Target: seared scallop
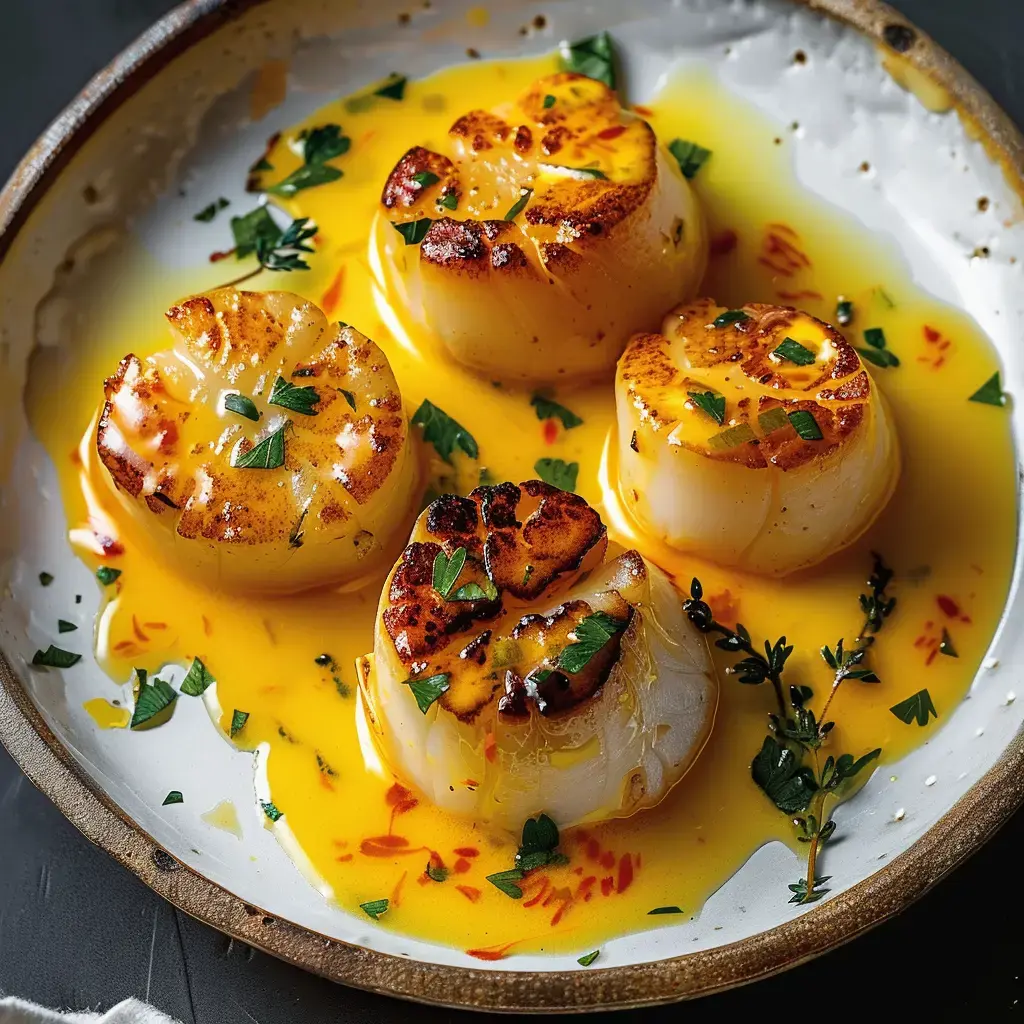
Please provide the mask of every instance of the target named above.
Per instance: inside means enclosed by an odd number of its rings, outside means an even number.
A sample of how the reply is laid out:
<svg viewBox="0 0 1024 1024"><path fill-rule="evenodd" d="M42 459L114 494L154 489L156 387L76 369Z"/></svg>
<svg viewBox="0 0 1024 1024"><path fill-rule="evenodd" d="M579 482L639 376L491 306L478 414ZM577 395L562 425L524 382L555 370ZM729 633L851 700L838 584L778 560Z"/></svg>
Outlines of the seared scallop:
<svg viewBox="0 0 1024 1024"><path fill-rule="evenodd" d="M281 592L360 578L403 536L415 507L418 472L396 379L382 351L348 324L331 324L316 306L289 292L246 292L225 288L188 299L166 312L175 346L144 359L129 353L105 385L105 399L96 434L97 453L125 504L180 564L226 586Z"/></svg>
<svg viewBox="0 0 1024 1024"><path fill-rule="evenodd" d="M706 298L671 312L660 333L633 336L619 364L616 385L619 447L618 474L620 497L644 530L676 549L698 552L720 563L763 574L782 575L819 562L856 540L879 515L893 492L899 472L898 441L885 403L856 352L835 328L793 308L752 303L731 311Z"/></svg>
<svg viewBox="0 0 1024 1024"><path fill-rule="evenodd" d="M456 120L439 152L415 145L401 158L386 182L375 229L373 258L387 303L395 301L443 342L457 360L478 371L510 380L547 381L609 373L634 330L654 330L664 310L693 296L706 266L706 230L694 193L645 121L624 109L605 84L576 74L562 73L538 80L517 102L496 111L473 110Z"/></svg>
<svg viewBox="0 0 1024 1024"><path fill-rule="evenodd" d="M633 550L606 561L607 533L599 516L581 497L535 481L478 488L467 497L445 496L433 502L417 521L409 544L384 588L378 613L374 652L360 662L361 695L378 749L392 769L440 807L515 831L530 816L545 810L560 826L625 815L659 802L692 764L709 737L719 694L704 639L687 620L669 580Z"/></svg>

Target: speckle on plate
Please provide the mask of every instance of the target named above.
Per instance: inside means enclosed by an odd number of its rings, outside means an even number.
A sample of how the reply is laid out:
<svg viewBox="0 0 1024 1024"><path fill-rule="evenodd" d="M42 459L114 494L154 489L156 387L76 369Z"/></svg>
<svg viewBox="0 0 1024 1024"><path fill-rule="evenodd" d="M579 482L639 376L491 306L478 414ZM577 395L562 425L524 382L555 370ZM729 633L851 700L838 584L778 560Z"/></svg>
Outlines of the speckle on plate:
<svg viewBox="0 0 1024 1024"><path fill-rule="evenodd" d="M937 779L936 775L931 775L924 782L925 786L930 787L936 783Z"/></svg>
<svg viewBox="0 0 1024 1024"><path fill-rule="evenodd" d="M904 818L906 813L904 808L900 808L895 812L894 819L895 822L901 822Z"/></svg>

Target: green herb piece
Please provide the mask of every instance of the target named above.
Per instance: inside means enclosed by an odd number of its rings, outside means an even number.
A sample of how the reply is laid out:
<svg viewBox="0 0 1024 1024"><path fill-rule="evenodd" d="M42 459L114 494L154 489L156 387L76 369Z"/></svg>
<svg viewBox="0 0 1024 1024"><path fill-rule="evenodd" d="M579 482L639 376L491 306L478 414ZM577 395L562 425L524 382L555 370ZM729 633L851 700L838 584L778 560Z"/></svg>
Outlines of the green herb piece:
<svg viewBox="0 0 1024 1024"><path fill-rule="evenodd" d="M304 135L302 148L305 165L314 165L323 164L330 160L347 153L351 145L351 139L343 134L339 125L332 123L313 128Z"/></svg>
<svg viewBox="0 0 1024 1024"><path fill-rule="evenodd" d="M262 241L266 245L274 246L284 234L282 230L273 219L266 206L259 206L246 215L231 218L231 228L235 244L235 254L237 259L241 259L256 252L258 243Z"/></svg>
<svg viewBox="0 0 1024 1024"><path fill-rule="evenodd" d="M814 877L812 886L809 890L806 879L801 879L797 882L788 886L793 895L788 903L795 904L801 904L815 902L831 890L822 887L825 882L829 881L832 876L823 876L821 877Z"/></svg>
<svg viewBox="0 0 1024 1024"><path fill-rule="evenodd" d="M451 211L456 210L458 205L458 196L456 192L452 191L441 196L438 202L439 205Z"/></svg>
<svg viewBox="0 0 1024 1024"><path fill-rule="evenodd" d="M79 628L75 623L62 619L58 619L58 632L62 634L75 631Z"/></svg>
<svg viewBox="0 0 1024 1024"><path fill-rule="evenodd" d="M428 400L424 400L412 418L411 425L422 427L424 440L432 445L440 457L449 464L453 464L452 455L456 447L472 459L477 459L479 455L478 445L472 435L456 421Z"/></svg>
<svg viewBox="0 0 1024 1024"><path fill-rule="evenodd" d="M608 176L603 171L596 167L575 167L564 165L550 164L545 165L553 169L569 171L573 173L599 180L608 180ZM505 219L513 219L509 217Z"/></svg>
<svg viewBox="0 0 1024 1024"><path fill-rule="evenodd" d="M541 458L535 464L534 469L540 479L553 486L566 491L575 491L579 467L577 462L567 463L561 459Z"/></svg>
<svg viewBox="0 0 1024 1024"><path fill-rule="evenodd" d="M756 439L754 432L748 423L740 423L710 437L707 441L708 446L715 450L727 450Z"/></svg>
<svg viewBox="0 0 1024 1024"><path fill-rule="evenodd" d="M178 694L169 683L159 678L154 678L150 684L147 679L147 674L144 670L136 669L139 686L132 717L130 721L130 728L135 729L145 724L170 707L176 701Z"/></svg>
<svg viewBox="0 0 1024 1024"><path fill-rule="evenodd" d="M614 635L625 629L628 624L626 620L617 619L604 612L598 612L587 615L574 629L575 642L564 648L558 658L558 668L571 673L579 673L589 662L611 639Z"/></svg>
<svg viewBox="0 0 1024 1024"><path fill-rule="evenodd" d="M881 368L894 368L900 366L900 361L896 355L887 349L883 349L854 347L861 358Z"/></svg>
<svg viewBox="0 0 1024 1024"><path fill-rule="evenodd" d="M566 407L538 392L533 394L530 401L531 406L534 407L538 420L553 418L560 420L564 429L571 429L580 425L585 421Z"/></svg>
<svg viewBox="0 0 1024 1024"><path fill-rule="evenodd" d="M944 655L955 658L959 656L950 636L948 630L944 627L941 641L939 647L939 652Z"/></svg>
<svg viewBox="0 0 1024 1024"><path fill-rule="evenodd" d="M676 160L681 172L686 179L692 179L712 155L711 151L693 142L677 138L668 144L669 151Z"/></svg>
<svg viewBox="0 0 1024 1024"><path fill-rule="evenodd" d="M181 685L181 692L190 696L201 696L210 685L217 681L197 656L193 661Z"/></svg>
<svg viewBox="0 0 1024 1024"><path fill-rule="evenodd" d="M416 245L423 241L433 222L430 218L423 218L418 220L400 223L391 223L395 230L401 234L405 241L405 245Z"/></svg>
<svg viewBox="0 0 1024 1024"><path fill-rule="evenodd" d="M317 415L315 408L319 401L319 396L315 387L311 386L297 386L278 376L274 382L269 398L269 404L279 406L302 415L311 416Z"/></svg>
<svg viewBox="0 0 1024 1024"><path fill-rule="evenodd" d="M348 685L341 680L341 678L335 675L332 678L339 696L343 698L350 696L350 689Z"/></svg>
<svg viewBox="0 0 1024 1024"><path fill-rule="evenodd" d="M445 672L420 679L405 679L404 684L409 686L412 692L421 713L425 715L435 701L445 692L449 689L449 676Z"/></svg>
<svg viewBox="0 0 1024 1024"><path fill-rule="evenodd" d="M336 777L338 773L331 767L321 755L317 751L316 758L318 768L323 775L330 777Z"/></svg>
<svg viewBox="0 0 1024 1024"><path fill-rule="evenodd" d="M378 920L389 908L389 900L386 898L371 901L358 905L366 914L374 920Z"/></svg>
<svg viewBox="0 0 1024 1024"><path fill-rule="evenodd" d="M436 174L429 171L423 171L413 175L411 180L415 182L423 188L429 187L439 182L441 178Z"/></svg>
<svg viewBox="0 0 1024 1024"><path fill-rule="evenodd" d="M870 763L881 755L881 748L877 748L855 760L851 754L843 754L837 759L833 759L830 755L827 759L821 773L821 789L827 791L834 791L844 782L855 777Z"/></svg>
<svg viewBox="0 0 1024 1024"><path fill-rule="evenodd" d="M387 83L373 92L375 96L391 99L396 101L400 101L404 99L404 94L408 79L404 76L393 74L389 78Z"/></svg>
<svg viewBox="0 0 1024 1024"><path fill-rule="evenodd" d="M320 163L309 164L307 163L295 170L280 182L266 188L267 192L286 197L290 197L305 189L330 183L337 180L343 176L342 170L332 165Z"/></svg>
<svg viewBox="0 0 1024 1024"><path fill-rule="evenodd" d="M525 872L517 867L486 876L486 880L512 899L521 899L523 894L521 888L517 883L523 880Z"/></svg>
<svg viewBox="0 0 1024 1024"><path fill-rule="evenodd" d="M259 421L260 415L252 399L247 396L240 394L232 393L225 396L224 403L225 410L231 412L235 413L253 421Z"/></svg>
<svg viewBox="0 0 1024 1024"><path fill-rule="evenodd" d="M794 814L806 809L812 797L819 788L811 768L801 764L798 755L790 748L781 744L773 736L765 736L761 750L752 761L751 770L753 781L780 810L787 814Z"/></svg>
<svg viewBox="0 0 1024 1024"><path fill-rule="evenodd" d="M266 156L261 156L250 168L250 172L254 173L273 170L273 164L268 160Z"/></svg>
<svg viewBox="0 0 1024 1024"><path fill-rule="evenodd" d="M762 431L766 434L770 433L776 430L789 425L789 419L784 409L780 407L776 407L759 414L758 419L758 423Z"/></svg>
<svg viewBox="0 0 1024 1024"><path fill-rule="evenodd" d="M908 725L916 719L917 725L922 728L927 725L930 717L939 718L928 689L923 689L890 708L891 713L903 722Z"/></svg>
<svg viewBox="0 0 1024 1024"><path fill-rule="evenodd" d="M734 309L725 311L717 316L711 325L714 328L719 329L729 325L746 321L752 318L742 310L738 309Z"/></svg>
<svg viewBox="0 0 1024 1024"><path fill-rule="evenodd" d="M256 254L262 269L284 272L309 269L308 265L300 254L313 252L314 248L306 243L316 235L317 229L309 218L300 218L293 221L276 242L272 243L268 240L256 239Z"/></svg>
<svg viewBox="0 0 1024 1024"><path fill-rule="evenodd" d="M283 817L283 812L279 810L273 802L267 801L260 801L260 805L268 819L274 824Z"/></svg>
<svg viewBox="0 0 1024 1024"><path fill-rule="evenodd" d="M599 956L601 950L596 950L577 959L577 963L584 967L590 966Z"/></svg>
<svg viewBox="0 0 1024 1024"><path fill-rule="evenodd" d="M184 804L183 795L180 791L172 790L167 795L162 802L162 806L166 806L178 804Z"/></svg>
<svg viewBox="0 0 1024 1024"><path fill-rule="evenodd" d="M724 396L711 391L704 392L687 392L688 396L698 408L720 425L724 424L725 416L726 400Z"/></svg>
<svg viewBox="0 0 1024 1024"><path fill-rule="evenodd" d="M429 858L425 870L427 877L436 882L441 883L447 880L449 872L447 868L443 866L435 866Z"/></svg>
<svg viewBox="0 0 1024 1024"><path fill-rule="evenodd" d="M486 600L493 601L497 599L498 595L497 589L491 580L486 578L483 586L474 582L467 583L462 586L451 595L450 600L455 601L471 601Z"/></svg>
<svg viewBox="0 0 1024 1024"><path fill-rule="evenodd" d="M352 410L356 411L356 400L355 395L353 392L343 389L337 389L339 393L341 393Z"/></svg>
<svg viewBox="0 0 1024 1024"><path fill-rule="evenodd" d="M50 585L54 579L53 575L45 571L39 573L38 579L41 586L46 587Z"/></svg>
<svg viewBox="0 0 1024 1024"><path fill-rule="evenodd" d="M45 651L37 650L32 659L32 665L41 667L69 668L81 661L81 655L66 651L51 644Z"/></svg>
<svg viewBox="0 0 1024 1024"><path fill-rule="evenodd" d="M250 716L250 712L234 709L230 726L230 737L233 739L243 730Z"/></svg>
<svg viewBox="0 0 1024 1024"><path fill-rule="evenodd" d="M811 412L804 410L797 410L788 413L789 420L799 436L805 440L822 440L823 436L817 422Z"/></svg>
<svg viewBox="0 0 1024 1024"><path fill-rule="evenodd" d="M322 653L314 659L315 662L318 666L335 668L335 663L333 657L327 653Z"/></svg>
<svg viewBox="0 0 1024 1024"><path fill-rule="evenodd" d="M521 190L520 197L513 205L504 216L504 221L513 221L525 208L533 194L533 189L526 188Z"/></svg>
<svg viewBox="0 0 1024 1024"><path fill-rule="evenodd" d="M838 324L845 327L852 323L854 316L854 305L852 301L841 298L837 301L836 314L836 319Z"/></svg>
<svg viewBox="0 0 1024 1024"><path fill-rule="evenodd" d="M864 331L864 337L866 344L876 349L883 350L887 347L886 339L883 328L869 328Z"/></svg>
<svg viewBox="0 0 1024 1024"><path fill-rule="evenodd" d="M284 435L288 424L287 422L243 454L238 456L232 464L233 468L270 470L279 468L284 465L285 445Z"/></svg>
<svg viewBox="0 0 1024 1024"><path fill-rule="evenodd" d="M563 43L560 52L562 70L578 73L600 81L612 89L616 88L613 45L609 33L605 31L570 44Z"/></svg>
<svg viewBox="0 0 1024 1024"><path fill-rule="evenodd" d="M549 816L542 813L536 819L528 818L523 827L520 847L517 851L514 862L515 868L525 873L539 867L549 865L558 865L568 863L568 857L557 852L560 839L557 826Z"/></svg>
<svg viewBox="0 0 1024 1024"><path fill-rule="evenodd" d="M679 906L665 906L661 907L655 908L648 912L648 916L670 914L680 914L685 913Z"/></svg>
<svg viewBox="0 0 1024 1024"><path fill-rule="evenodd" d="M111 584L121 576L122 570L113 568L108 566L101 566L96 571L95 576L103 586L107 586Z"/></svg>
<svg viewBox="0 0 1024 1024"><path fill-rule="evenodd" d="M543 109L549 109L555 105L556 101L556 97L550 94L546 94L543 100Z"/></svg>
<svg viewBox="0 0 1024 1024"><path fill-rule="evenodd" d="M212 221L218 212L229 205L229 200L221 196L219 199L211 203L192 217L197 222L207 223Z"/></svg>
<svg viewBox="0 0 1024 1024"><path fill-rule="evenodd" d="M997 372L974 393L970 396L969 401L996 406L1005 406L1008 399L1001 386L1000 372Z"/></svg>
<svg viewBox="0 0 1024 1024"><path fill-rule="evenodd" d="M815 363L816 357L814 352L795 340L787 337L771 354L800 366L807 366Z"/></svg>
<svg viewBox="0 0 1024 1024"><path fill-rule="evenodd" d="M460 547L455 550L450 558L446 557L443 551L438 551L433 564L432 577L432 586L442 597L447 598L459 576L465 563L467 553L465 547Z"/></svg>

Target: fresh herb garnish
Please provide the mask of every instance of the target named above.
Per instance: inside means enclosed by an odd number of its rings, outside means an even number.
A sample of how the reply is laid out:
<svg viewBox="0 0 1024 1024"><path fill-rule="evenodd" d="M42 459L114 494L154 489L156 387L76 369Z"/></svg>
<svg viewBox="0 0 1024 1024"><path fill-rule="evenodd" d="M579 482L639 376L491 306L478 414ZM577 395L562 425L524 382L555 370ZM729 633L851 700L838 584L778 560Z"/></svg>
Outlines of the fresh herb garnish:
<svg viewBox="0 0 1024 1024"><path fill-rule="evenodd" d="M684 912L679 906L664 906L655 908L649 911L647 916L671 914L681 914Z"/></svg>
<svg viewBox="0 0 1024 1024"><path fill-rule="evenodd" d="M598 180L608 180L608 176L603 171L596 167L584 166L586 167L574 167L565 165L549 164L544 166L559 170L564 170Z"/></svg>
<svg viewBox="0 0 1024 1024"><path fill-rule="evenodd" d="M854 315L854 305L852 301L841 298L837 301L836 312L836 321L841 326L848 326L853 321Z"/></svg>
<svg viewBox="0 0 1024 1024"><path fill-rule="evenodd" d="M32 659L32 665L39 667L70 668L82 660L81 655L66 651L51 644L45 651L37 650Z"/></svg>
<svg viewBox="0 0 1024 1024"><path fill-rule="evenodd" d="M450 688L449 676L446 672L419 679L414 678L403 681L411 690L421 713L425 715L435 701Z"/></svg>
<svg viewBox="0 0 1024 1024"><path fill-rule="evenodd" d="M616 89L613 45L609 34L605 31L572 43L563 43L560 52L562 69L601 81L611 89Z"/></svg>
<svg viewBox="0 0 1024 1024"><path fill-rule="evenodd" d="M881 368L899 367L900 363L898 357L887 348L887 341L883 329L879 328L869 328L864 331L864 337L867 347L859 347L855 349L862 358Z"/></svg>
<svg viewBox="0 0 1024 1024"><path fill-rule="evenodd" d="M513 221L525 208L533 194L533 189L527 188L523 188L519 198L513 205L504 216L504 221Z"/></svg>
<svg viewBox="0 0 1024 1024"><path fill-rule="evenodd" d="M595 950L578 958L577 963L584 967L590 966L599 956L601 950Z"/></svg>
<svg viewBox="0 0 1024 1024"><path fill-rule="evenodd" d="M415 245L421 243L434 222L429 218L422 218L417 220L400 223L392 223L393 228L404 238L406 245Z"/></svg>
<svg viewBox="0 0 1024 1024"><path fill-rule="evenodd" d="M407 83L407 77L396 74L392 74L387 83L374 91L374 95L398 101L404 100L404 94Z"/></svg>
<svg viewBox="0 0 1024 1024"><path fill-rule="evenodd" d="M194 221L205 223L211 222L219 211L225 208L229 205L229 200L221 196L217 201L211 203L193 216Z"/></svg>
<svg viewBox="0 0 1024 1024"><path fill-rule="evenodd" d="M284 465L285 457L285 441L284 436L288 423L286 423L255 445L242 455L238 455L232 464L233 468L269 470L279 468Z"/></svg>
<svg viewBox="0 0 1024 1024"><path fill-rule="evenodd" d="M785 411L782 407L775 407L759 414L758 419L759 428L766 434L789 425L789 419Z"/></svg>
<svg viewBox="0 0 1024 1024"><path fill-rule="evenodd" d="M107 586L116 581L122 574L122 570L113 568L108 566L101 566L96 571L95 576L103 586Z"/></svg>
<svg viewBox="0 0 1024 1024"><path fill-rule="evenodd" d="M523 881L526 872L517 868L513 868L486 876L486 880L512 899L518 900L522 898L522 889L517 883Z"/></svg>
<svg viewBox="0 0 1024 1024"><path fill-rule="evenodd" d="M719 314L712 323L711 327L718 329L725 327L731 324L736 324L751 319L749 315L740 309L731 309Z"/></svg>
<svg viewBox="0 0 1024 1024"><path fill-rule="evenodd" d="M166 806L184 803L182 791L172 790L167 795L162 802L162 806Z"/></svg>
<svg viewBox="0 0 1024 1024"><path fill-rule="evenodd" d="M575 642L564 648L560 653L557 664L559 669L572 673L579 673L599 651L611 640L613 636L626 628L628 622L599 611L589 615L574 627Z"/></svg>
<svg viewBox="0 0 1024 1024"><path fill-rule="evenodd" d="M550 94L544 95L543 104L543 109L549 109L555 105L556 101L556 97Z"/></svg>
<svg viewBox="0 0 1024 1024"><path fill-rule="evenodd" d="M77 630L79 628L76 624L64 619L58 619L58 632L62 634Z"/></svg>
<svg viewBox="0 0 1024 1024"><path fill-rule="evenodd" d="M351 138L342 134L340 125L333 123L329 123L309 130L302 138L302 151L305 164L310 165L323 164L330 160L347 153L351 146Z"/></svg>
<svg viewBox="0 0 1024 1024"><path fill-rule="evenodd" d="M568 857L556 851L560 840L558 829L554 821L546 814L541 813L536 819L530 818L524 823L520 846L515 856L514 867L524 873L542 866L568 864Z"/></svg>
<svg viewBox="0 0 1024 1024"><path fill-rule="evenodd" d="M374 920L378 920L389 908L389 900L386 898L371 901L358 905L366 914Z"/></svg>
<svg viewBox="0 0 1024 1024"><path fill-rule="evenodd" d="M178 695L171 685L158 677L149 682L145 670L135 669L138 682L138 692L130 724L130 729L135 729L147 723L174 704Z"/></svg>
<svg viewBox="0 0 1024 1024"><path fill-rule="evenodd" d="M831 876L822 876L814 877L810 889L806 878L802 878L787 887L794 894L788 902L792 904L804 904L818 901L831 890L822 887L830 880Z"/></svg>
<svg viewBox="0 0 1024 1024"><path fill-rule="evenodd" d="M319 771L324 775L330 777L336 777L338 773L331 766L322 756L318 751L316 754L316 759Z"/></svg>
<svg viewBox="0 0 1024 1024"><path fill-rule="evenodd" d="M563 428L570 429L583 424L584 420L564 406L538 391L531 396L530 404L535 409L538 420L543 420L551 418L556 418L561 421Z"/></svg>
<svg viewBox="0 0 1024 1024"><path fill-rule="evenodd" d="M268 819L274 824L283 817L283 812L279 810L273 802L269 801L260 801L260 805Z"/></svg>
<svg viewBox="0 0 1024 1024"><path fill-rule="evenodd" d="M437 201L440 206L448 210L453 211L457 209L458 203L458 194L454 191L450 191L441 196Z"/></svg>
<svg viewBox="0 0 1024 1024"><path fill-rule="evenodd" d="M712 155L711 151L693 142L676 138L669 143L668 149L677 162L681 172L686 179L692 179Z"/></svg>
<svg viewBox="0 0 1024 1024"><path fill-rule="evenodd" d="M701 392L691 392L686 393L695 405L718 424L723 426L725 419L726 400L724 396L711 391Z"/></svg>
<svg viewBox="0 0 1024 1024"><path fill-rule="evenodd" d="M435 882L442 883L448 879L448 869L442 865L435 866L432 860L428 859L425 871L426 876Z"/></svg>
<svg viewBox="0 0 1024 1024"><path fill-rule="evenodd" d="M250 716L250 712L235 709L232 714L232 718L230 726L230 737L233 739L243 730Z"/></svg>
<svg viewBox="0 0 1024 1024"><path fill-rule="evenodd" d="M317 415L315 408L319 401L319 396L315 387L311 386L297 386L278 376L275 380L268 400L270 404L284 408L302 415L311 416Z"/></svg>
<svg viewBox="0 0 1024 1024"><path fill-rule="evenodd" d="M907 725L916 720L918 726L923 727L927 725L930 717L939 718L928 689L923 689L890 708L891 713Z"/></svg>
<svg viewBox="0 0 1024 1024"><path fill-rule="evenodd" d="M411 419L412 426L422 426L424 440L432 445L440 457L449 464L453 464L452 455L455 449L459 449L472 459L477 459L479 455L478 445L472 435L456 421L429 400L424 400Z"/></svg>
<svg viewBox="0 0 1024 1024"><path fill-rule="evenodd" d="M796 410L788 413L789 420L799 436L805 440L823 440L823 435L812 413L806 410Z"/></svg>
<svg viewBox="0 0 1024 1024"><path fill-rule="evenodd" d="M259 421L260 415L252 399L247 396L235 393L232 393L225 396L224 403L225 410L242 416L253 421Z"/></svg>
<svg viewBox="0 0 1024 1024"><path fill-rule="evenodd" d="M714 450L727 450L757 439L749 423L741 422L709 437L707 441L708 447Z"/></svg>
<svg viewBox="0 0 1024 1024"><path fill-rule="evenodd" d="M970 396L969 401L996 406L1005 406L1008 396L1002 391L1000 373L998 371L974 393Z"/></svg>
<svg viewBox="0 0 1024 1024"><path fill-rule="evenodd" d="M788 361L800 366L807 366L815 363L816 357L814 352L795 340L788 337L771 353L780 359Z"/></svg>
<svg viewBox="0 0 1024 1024"><path fill-rule="evenodd" d="M940 654L958 659L958 654L949 633L947 629L943 628L942 636L939 647Z"/></svg>
<svg viewBox="0 0 1024 1024"><path fill-rule="evenodd" d="M444 598L448 597L465 563L467 553L465 547L458 547L449 558L442 551L438 551L433 564L432 575L432 587Z"/></svg>
<svg viewBox="0 0 1024 1024"><path fill-rule="evenodd" d="M808 806L813 795L819 788L812 768L802 763L799 753L770 736L765 736L761 750L752 761L751 772L753 780L778 809L787 814L793 814L803 810Z"/></svg>
<svg viewBox="0 0 1024 1024"><path fill-rule="evenodd" d="M440 181L440 177L436 174L430 171L422 171L413 175L411 180L417 184L422 188L426 188L432 186Z"/></svg>
<svg viewBox="0 0 1024 1024"><path fill-rule="evenodd" d="M337 391L342 394L348 404L354 412L356 409L356 398L354 393L348 390L338 388Z"/></svg>
<svg viewBox="0 0 1024 1024"><path fill-rule="evenodd" d="M317 229L309 218L301 218L292 221L275 243L259 238L256 243L256 253L262 269L285 272L308 269L310 268L300 254L313 252L314 248L306 243L316 235Z"/></svg>
<svg viewBox="0 0 1024 1024"><path fill-rule="evenodd" d="M535 464L534 469L540 479L553 486L566 491L574 491L576 486L579 467L577 462L567 463L561 459L541 458Z"/></svg>
<svg viewBox="0 0 1024 1024"><path fill-rule="evenodd" d="M201 696L209 686L217 681L197 656L193 661L181 685L181 692L190 696Z"/></svg>
<svg viewBox="0 0 1024 1024"><path fill-rule="evenodd" d="M453 601L473 601L484 600L495 601L498 596L498 590L490 579L485 579L483 586L475 582L470 582L458 588L449 598Z"/></svg>
<svg viewBox="0 0 1024 1024"><path fill-rule="evenodd" d="M48 572L39 572L38 580L41 586L46 587L50 585L54 580L54 576Z"/></svg>
<svg viewBox="0 0 1024 1024"><path fill-rule="evenodd" d="M277 243L283 232L273 219L266 206L258 206L248 214L231 218L231 228L235 244L235 255L238 260L257 252L257 243L261 240L272 245Z"/></svg>

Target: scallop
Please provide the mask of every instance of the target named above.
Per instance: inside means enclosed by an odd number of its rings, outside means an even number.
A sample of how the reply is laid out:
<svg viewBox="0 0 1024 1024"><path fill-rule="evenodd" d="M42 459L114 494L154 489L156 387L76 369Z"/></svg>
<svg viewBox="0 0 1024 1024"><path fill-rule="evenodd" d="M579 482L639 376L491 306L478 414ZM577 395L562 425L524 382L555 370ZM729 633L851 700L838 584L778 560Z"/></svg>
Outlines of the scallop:
<svg viewBox="0 0 1024 1024"><path fill-rule="evenodd" d="M644 531L682 552L696 552L722 564L765 575L783 575L818 563L862 536L884 508L894 490L901 469L897 439L885 401L854 349L834 327L794 308L752 303L731 311L706 298L670 312L659 334L634 335L619 363L615 390L618 422L618 482L621 499Z"/></svg>
<svg viewBox="0 0 1024 1024"><path fill-rule="evenodd" d="M439 152L415 145L399 160L384 186L371 252L386 306L394 303L444 344L456 360L479 372L506 380L549 382L572 377L608 376L634 330L655 330L663 311L694 296L707 262L707 234L697 199L673 160L659 144L649 124L621 106L614 92L602 83L570 72L542 78L514 103L497 111L472 110L454 122Z"/></svg>
<svg viewBox="0 0 1024 1024"><path fill-rule="evenodd" d="M607 532L598 514L580 497L535 480L477 488L467 497L445 496L432 503L417 521L410 543L385 585L378 612L374 649L358 666L363 706L377 750L393 771L441 808L517 832L529 816L545 811L561 826L627 815L660 802L694 762L711 732L719 692L704 639L689 623L669 579L633 550L607 559Z"/></svg>
<svg viewBox="0 0 1024 1024"><path fill-rule="evenodd" d="M382 350L348 324L330 324L317 306L290 292L248 292L225 288L184 300L165 314L175 339L174 346L144 359L129 353L105 384L105 398L96 433L97 452L119 497L146 532L175 563L218 585L268 592L291 592L322 584L351 582L388 563L406 533L416 507L419 470L395 377Z"/></svg>

